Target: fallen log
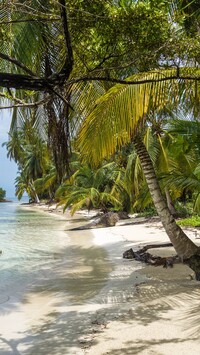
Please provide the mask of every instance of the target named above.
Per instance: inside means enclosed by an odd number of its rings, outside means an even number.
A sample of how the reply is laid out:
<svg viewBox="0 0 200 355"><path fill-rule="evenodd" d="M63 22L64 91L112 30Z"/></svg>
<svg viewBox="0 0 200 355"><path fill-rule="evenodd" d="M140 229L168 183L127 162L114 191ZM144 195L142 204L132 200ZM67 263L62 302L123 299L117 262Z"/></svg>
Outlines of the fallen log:
<svg viewBox="0 0 200 355"><path fill-rule="evenodd" d="M99 217L83 226L81 226L70 229L71 231L80 230L85 230L93 228L110 227L114 227L119 220L119 218L118 213L113 212L109 212L99 216Z"/></svg>

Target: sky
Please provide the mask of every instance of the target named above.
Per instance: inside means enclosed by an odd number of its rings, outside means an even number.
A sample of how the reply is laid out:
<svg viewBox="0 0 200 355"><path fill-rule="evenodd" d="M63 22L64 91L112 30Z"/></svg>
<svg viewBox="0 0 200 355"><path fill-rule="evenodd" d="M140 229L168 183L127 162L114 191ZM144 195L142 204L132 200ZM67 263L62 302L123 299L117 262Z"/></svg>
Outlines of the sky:
<svg viewBox="0 0 200 355"><path fill-rule="evenodd" d="M7 154L6 147L2 147L2 143L7 142L8 140L8 133L11 120L11 115L10 111L6 110L1 110L0 113L0 187L6 190L6 198L11 198L15 196L15 192L14 181L17 175L17 166L14 161L9 161L11 160L7 158Z"/></svg>

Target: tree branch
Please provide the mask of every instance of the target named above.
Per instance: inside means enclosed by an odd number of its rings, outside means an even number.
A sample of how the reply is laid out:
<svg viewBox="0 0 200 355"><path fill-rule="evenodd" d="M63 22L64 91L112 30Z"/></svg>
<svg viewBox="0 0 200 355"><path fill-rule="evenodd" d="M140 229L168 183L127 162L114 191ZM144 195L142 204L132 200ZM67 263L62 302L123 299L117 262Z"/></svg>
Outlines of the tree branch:
<svg viewBox="0 0 200 355"><path fill-rule="evenodd" d="M36 77L34 73L22 63L17 60L16 59L9 56L5 54L0 52L0 58L4 59L14 64L30 75L33 76L35 76Z"/></svg>
<svg viewBox="0 0 200 355"><path fill-rule="evenodd" d="M2 97L6 99L12 100L12 101L16 102L16 104L4 106L0 106L0 109L8 109L18 107L24 107L28 108L37 107L46 103L51 99L51 95L49 95L43 99L32 103L27 103L15 97L11 96L12 97L7 97L7 96L1 93L0 92L0 97Z"/></svg>
<svg viewBox="0 0 200 355"><path fill-rule="evenodd" d="M172 75L167 77L163 76L162 78L152 79L124 80L114 78L102 77L93 77L87 76L89 77L83 77L75 79L70 80L66 85L71 85L78 82L83 81L83 82L88 81L106 81L114 83L122 84L127 85L135 85L148 83L165 82L163 81L177 80L184 81L188 80L193 81L198 81L200 80L200 76L180 75L178 72L178 75Z"/></svg>
<svg viewBox="0 0 200 355"><path fill-rule="evenodd" d="M50 18L52 19L44 18L39 18L37 19L30 19L18 20L2 21L1 20L0 25L10 24L19 23L34 22L53 22L61 20L58 18Z"/></svg>
<svg viewBox="0 0 200 355"><path fill-rule="evenodd" d="M63 79L59 77L51 76L47 78L38 78L31 76L18 74L4 73L0 73L0 87L20 89L38 91L51 91L55 87L63 84ZM122 84L127 85L136 85L140 84L161 82L173 80L187 81L185 80L194 81L200 81L200 76L185 75L181 75L179 72L174 75L168 76L164 76L159 78L155 78L131 80L123 80L114 78L102 77L98 76L98 77L87 76L74 79L70 80L65 85L68 86L81 81L85 82L86 81L106 81L114 83Z"/></svg>
<svg viewBox="0 0 200 355"><path fill-rule="evenodd" d="M0 73L0 86L6 88L11 88L29 90L38 91L42 91L49 90L48 87L48 83L49 85L53 85L53 81L51 84L50 79L47 84L47 79L45 78L36 78L32 76L19 74L4 73Z"/></svg>
<svg viewBox="0 0 200 355"><path fill-rule="evenodd" d="M65 80L67 80L69 77L72 71L74 62L72 45L71 42L71 38L68 25L68 20L67 16L65 0L59 0L60 7L61 21L62 19L64 37L66 45L66 58L62 68L59 72L51 76L50 78L54 81L56 80L58 85L60 86L64 84Z"/></svg>

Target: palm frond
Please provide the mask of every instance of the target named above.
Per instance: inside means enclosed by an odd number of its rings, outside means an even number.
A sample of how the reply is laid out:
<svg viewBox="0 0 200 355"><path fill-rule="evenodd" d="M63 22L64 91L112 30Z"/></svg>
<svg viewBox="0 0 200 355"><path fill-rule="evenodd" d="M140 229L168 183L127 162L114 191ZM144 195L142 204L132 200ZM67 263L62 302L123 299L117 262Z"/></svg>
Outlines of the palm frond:
<svg viewBox="0 0 200 355"><path fill-rule="evenodd" d="M194 211L198 213L200 212L200 193L199 193L195 196L194 205Z"/></svg>
<svg viewBox="0 0 200 355"><path fill-rule="evenodd" d="M163 71L135 75L127 79L127 81L135 80L155 80L154 83L147 82L143 84L127 85L118 84L113 87L96 102L96 106L90 115L86 119L81 128L78 140L77 145L83 155L95 165L105 157L112 154L120 147L130 141L139 128L144 122L146 118L146 114L153 108L159 110L168 105L173 106L181 100L181 93L183 91L183 83L181 83L181 89L178 81L173 80L169 81L156 81L162 78L175 74L175 70L167 70ZM186 82L184 85L191 87L191 83ZM190 92L191 96L195 93Z"/></svg>

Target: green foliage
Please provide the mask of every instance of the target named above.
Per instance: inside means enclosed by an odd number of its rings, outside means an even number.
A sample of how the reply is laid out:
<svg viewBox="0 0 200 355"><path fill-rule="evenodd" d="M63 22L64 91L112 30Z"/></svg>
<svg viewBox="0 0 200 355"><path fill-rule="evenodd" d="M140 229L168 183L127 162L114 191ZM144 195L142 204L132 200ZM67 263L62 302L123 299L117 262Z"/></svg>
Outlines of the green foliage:
<svg viewBox="0 0 200 355"><path fill-rule="evenodd" d="M172 69L171 70L155 71L144 73L139 73L128 78L126 81L155 80L154 84L148 82L143 85L139 84L133 85L126 85L118 84L113 87L97 101L97 105L84 122L81 128L78 140L78 147L82 153L92 164L96 165L105 157L109 156L122 146L131 141L132 137L142 133L149 114L153 110L158 113L162 114L162 110L171 108L172 106L176 107L182 102L183 98L181 94L182 88L174 81L165 81L161 83L158 81L164 76L176 75L176 70ZM195 94L195 83L184 82L184 90L188 90L188 94L192 99ZM185 68L180 71L184 74L188 73L188 69ZM113 124L113 118L115 118L115 124ZM200 72L197 68L196 73ZM189 89L193 86L193 90Z"/></svg>
<svg viewBox="0 0 200 355"><path fill-rule="evenodd" d="M6 196L6 191L1 188L0 189L0 201L4 200Z"/></svg>
<svg viewBox="0 0 200 355"><path fill-rule="evenodd" d="M55 87L66 101L51 93L51 100L31 109L27 107L14 109L9 141L7 144L8 156L18 163L21 180L17 178L17 193L19 197L24 189L33 196L37 190L40 194L47 193L53 197L57 187L69 174L68 164L71 152L70 140L75 138L80 131L78 146L87 164L72 171L72 177L61 186L62 201L66 205L72 204L72 199L77 206L104 205L104 207L121 208L131 212L134 205L139 209L151 206L151 202L139 161L133 150L122 152L124 145L130 144L133 137L147 128L144 140L159 177L166 175L160 182L163 190L165 185L170 187L173 198L180 197L184 190L192 191L196 210L200 209L199 178L199 169L195 161L199 161L199 135L182 134L177 132L171 141L166 139L160 123L164 114L179 102L186 108L194 108L193 113L198 117L199 113L200 91L198 82L177 85L177 81L129 85L114 85L101 80L91 81L83 81L79 78L94 76L132 80L160 79L177 73L176 65L200 64L199 23L198 1L181 1L177 2L153 0L136 1L126 0L66 0L66 8L69 24L69 40L71 40L74 57L73 67L63 86ZM29 1L29 7L24 1L12 2L5 0L0 10L1 25L0 32L0 52L10 56L16 60L15 64L2 58L0 62L0 71L5 72L23 74L32 71L34 77L48 77L60 71L68 57L65 34L61 18L59 1ZM4 96L13 103L13 97L17 96L15 103L25 102L32 104L47 98L47 92L35 93L31 91L9 90ZM109 160L110 156L118 163L98 169L103 159ZM200 75L198 71L181 68L180 74ZM87 165L90 159L96 166L96 171ZM27 68L23 69L18 63L23 63ZM196 147L192 153L191 146ZM70 103L72 110L66 102Z"/></svg>
<svg viewBox="0 0 200 355"><path fill-rule="evenodd" d="M85 1L78 0L74 1L66 2L70 10L70 18L74 20L70 24L75 52L78 56L80 60L79 65L84 70L86 69L82 66L87 63L86 67L93 70L96 68L99 70L108 68L112 68L112 73L119 77L126 76L139 70L147 70L155 66L165 43L169 39L170 33L170 24L168 20L167 10L164 3L160 6L152 4L150 7L149 1L138 1L136 2L127 0L113 1L108 0L100 1Z"/></svg>
<svg viewBox="0 0 200 355"><path fill-rule="evenodd" d="M141 217L152 217L157 216L157 212L154 206L150 206L147 208L146 208L141 212L137 214Z"/></svg>
<svg viewBox="0 0 200 355"><path fill-rule="evenodd" d="M181 218L185 218L190 216L194 213L194 209L192 204L191 202L187 202L187 200L185 203L179 202L181 201L176 201L175 204L175 208L177 212L177 215Z"/></svg>
<svg viewBox="0 0 200 355"><path fill-rule="evenodd" d="M200 216L193 216L180 220L177 221L178 224L185 227L200 227Z"/></svg>
<svg viewBox="0 0 200 355"><path fill-rule="evenodd" d="M117 176L116 165L115 163L109 163L111 164L106 164L96 170L91 169L91 167L87 165L82 166L64 183L60 186L56 192L56 197L59 201L59 205L64 205L64 210L69 207L72 207L71 212L73 215L75 211L84 207L89 210L92 208L99 208L106 211L108 209L114 209L116 210L121 209L122 205L118 197L113 193L112 188L115 182L116 176Z"/></svg>

